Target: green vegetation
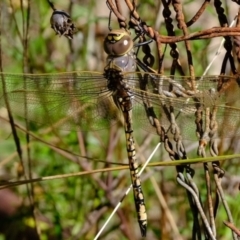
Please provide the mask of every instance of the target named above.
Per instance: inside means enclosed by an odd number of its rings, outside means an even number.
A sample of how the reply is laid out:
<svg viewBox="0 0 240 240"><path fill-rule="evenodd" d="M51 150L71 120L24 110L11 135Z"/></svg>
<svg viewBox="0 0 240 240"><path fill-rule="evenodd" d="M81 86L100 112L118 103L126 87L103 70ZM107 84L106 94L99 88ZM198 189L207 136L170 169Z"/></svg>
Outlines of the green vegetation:
<svg viewBox="0 0 240 240"><path fill-rule="evenodd" d="M11 201L16 207L11 211L6 208L5 216L0 218L0 240L30 239L53 240L93 239L124 194L130 183L129 169L119 169L128 164L122 120L105 122L100 120L96 123L101 124L106 128L96 131L80 131L82 126L72 126L68 129L48 126L40 127L35 122L30 122L28 131L25 120L17 116L18 111L22 112L21 105L17 94L12 94L12 100L16 97L13 114L19 139L21 143L23 166L16 150L16 146L3 102L3 98L0 98L0 180L2 185L7 187L0 190L0 202L6 195L6 204ZM55 73L74 71L95 71L102 72L106 63L106 55L103 50L102 43L108 31L109 10L104 1L87 0L83 1L54 1L55 7L69 13L78 31L71 40L57 36L51 27L50 22L52 11L47 1L32 1L29 8L27 1L15 0L5 0L0 3L1 20L2 67L4 72L18 74L23 72L36 74ZM186 191L176 180L176 166L155 166L147 168L141 177L148 217L148 234L146 239L191 239L192 233L193 218ZM132 193L129 193L99 239L141 239ZM221 161L221 167L225 170L226 174L222 181L225 196L233 216L235 226L240 227L239 212L239 161L238 157ZM143 164L159 141L159 136L151 131L142 113L143 106L136 110L134 117L135 137L139 162ZM213 53L217 51L218 45L210 39L191 42L195 74L202 75ZM155 1L145 1L143 5L139 0L138 12L141 18L163 35L167 35L166 26L162 17L158 20L160 4ZM205 176L202 162L191 165L195 172L193 179L200 192L204 210L208 215ZM197 158L198 141L195 135L194 122L187 124L187 115L180 124L191 134L185 142L189 158ZM228 219L221 202L216 219L217 239L231 239L231 231L222 223ZM205 15L190 28L191 32L200 31L211 27L203 19L217 23L217 17L211 5ZM219 149L220 155L237 154L239 148L237 138L224 140ZM178 46L182 69L189 75L185 46L182 41ZM170 74L172 61L168 44L163 63L166 74ZM159 162L170 159L162 144L152 161ZM194 1L187 1L184 13L189 20L193 13L188 11L194 5ZM218 61L211 69L210 73L219 74L222 60L219 55ZM214 193L216 189L212 168L209 162L212 189ZM155 42L150 44L153 55L158 59ZM112 28L119 28L114 14L111 23ZM60 96L56 105L65 108L65 104ZM22 182L27 179L39 179L35 182L26 184ZM91 115L86 121L86 126L95 120ZM129 13L125 3L121 1L124 12ZM65 174L83 173L81 176L65 176ZM9 182L19 182L18 186L10 186ZM106 171L111 167L120 167L114 171ZM61 114L53 109L53 113L63 118ZM183 35L179 28L175 34ZM175 14L172 8L172 17L175 22ZM141 59L144 55L141 51L138 55ZM158 66L157 59L154 65L155 70ZM167 203L164 207L162 195ZM28 12L30 8L29 25L28 24ZM210 156L208 146L206 155ZM30 141L26 140L27 131ZM213 192L213 201L217 197ZM18 78L21 85L23 79ZM100 170L92 174L93 170ZM170 222L168 213L172 217ZM130 14L124 14L127 18ZM3 91L1 86L1 97Z"/></svg>

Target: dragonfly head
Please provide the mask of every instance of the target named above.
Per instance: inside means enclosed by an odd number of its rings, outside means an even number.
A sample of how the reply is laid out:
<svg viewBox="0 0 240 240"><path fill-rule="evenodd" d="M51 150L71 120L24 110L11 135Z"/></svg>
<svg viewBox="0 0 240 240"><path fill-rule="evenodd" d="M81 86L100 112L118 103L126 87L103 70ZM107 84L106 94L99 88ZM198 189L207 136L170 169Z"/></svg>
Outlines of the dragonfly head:
<svg viewBox="0 0 240 240"><path fill-rule="evenodd" d="M113 30L110 32L109 32L104 41L104 48L105 52L109 55L116 56L120 56L124 55L130 51L133 47L133 42L130 35L126 31L122 29L117 29L119 30Z"/></svg>

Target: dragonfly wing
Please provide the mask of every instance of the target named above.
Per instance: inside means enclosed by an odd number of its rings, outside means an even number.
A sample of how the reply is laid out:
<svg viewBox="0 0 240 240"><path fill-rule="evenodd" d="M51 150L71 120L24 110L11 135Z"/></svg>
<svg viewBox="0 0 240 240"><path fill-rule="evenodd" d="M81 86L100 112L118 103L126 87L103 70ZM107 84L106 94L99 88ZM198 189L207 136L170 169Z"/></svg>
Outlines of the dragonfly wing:
<svg viewBox="0 0 240 240"><path fill-rule="evenodd" d="M1 106L4 106L4 92L7 100L14 115L27 119L41 126L53 126L65 130L76 130L77 125L81 131L96 130L106 128L112 121L118 117L115 105L112 99L112 94L107 87L107 81L101 73L76 72L72 73L37 75L17 75L5 74L3 79L6 84L5 92L1 88L2 94L0 101Z"/></svg>
<svg viewBox="0 0 240 240"><path fill-rule="evenodd" d="M202 78L196 78L195 83L197 88L194 92L191 87L191 82L189 77L179 77L174 79L168 76L154 75L151 73L144 73L142 78L138 76L133 77L129 77L134 95L134 105L133 112L136 120L142 128L148 131L156 133L156 129L153 125L153 115L167 134L174 138L181 138L187 140L195 140L204 137L204 133L209 138L234 137L240 135L239 125L240 107L240 89L234 77L210 76ZM139 85L139 88L134 87Z"/></svg>

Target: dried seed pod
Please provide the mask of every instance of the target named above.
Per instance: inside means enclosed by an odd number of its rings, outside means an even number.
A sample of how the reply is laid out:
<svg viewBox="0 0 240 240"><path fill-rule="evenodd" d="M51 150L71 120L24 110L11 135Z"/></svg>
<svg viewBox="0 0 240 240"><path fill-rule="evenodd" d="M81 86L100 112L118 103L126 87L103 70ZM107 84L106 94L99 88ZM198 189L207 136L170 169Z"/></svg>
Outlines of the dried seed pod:
<svg viewBox="0 0 240 240"><path fill-rule="evenodd" d="M72 39L75 28L75 27L70 18L69 14L66 13L66 12L59 10L54 10L50 20L51 26L56 33L57 34L61 36L65 36L70 39Z"/></svg>

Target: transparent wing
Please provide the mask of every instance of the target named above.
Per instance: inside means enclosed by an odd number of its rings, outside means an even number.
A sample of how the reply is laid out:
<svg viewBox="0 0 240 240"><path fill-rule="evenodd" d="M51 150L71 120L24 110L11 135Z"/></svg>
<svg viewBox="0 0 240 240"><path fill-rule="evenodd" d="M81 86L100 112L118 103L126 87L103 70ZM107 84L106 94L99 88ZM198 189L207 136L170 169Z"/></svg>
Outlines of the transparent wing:
<svg viewBox="0 0 240 240"><path fill-rule="evenodd" d="M133 115L137 120L133 119L133 122L139 126L143 126L145 130L156 133L156 129L150 125L151 118L145 109L149 108L154 113L159 122L166 132L177 138L180 137L188 140L196 139L196 131L199 137L220 138L233 137L240 136L240 97L240 89L236 78L228 76L209 76L202 78L195 78L193 82L190 77L178 77L172 78L167 76L155 75L151 73L145 73L139 79L139 73L138 76L139 86L135 80L129 82L135 97L134 100Z"/></svg>
<svg viewBox="0 0 240 240"><path fill-rule="evenodd" d="M2 75L6 84L6 96L13 114L30 120L42 126L53 126L57 128L69 130L74 129L78 126L84 131L106 128L110 122L118 117L118 111L107 88L107 81L101 73L94 73L84 72L76 73L51 74L41 75L22 75L6 74ZM3 97L3 88L1 88L1 97L0 101L1 107L5 105Z"/></svg>
<svg viewBox="0 0 240 240"><path fill-rule="evenodd" d="M202 78L196 78L192 81L190 77L172 77L157 75L150 73L127 73L123 75L123 79L127 84L133 96L133 122L135 129L141 128L156 134L156 129L151 125L153 116L157 119L166 132L172 134L173 137L180 137L191 140L196 138L196 128L201 137L206 134L213 138L240 136L239 120L240 112L240 90L236 78L228 76L209 76ZM30 120L41 125L52 126L62 129L71 130L76 130L76 125L83 131L96 130L106 128L115 120L120 118L121 114L114 102L112 96L112 92L108 90L107 82L102 73L84 72L75 72L71 73L38 75L25 75L3 74L2 76L6 84L6 90L5 94L10 104L11 109L14 114ZM1 107L5 105L3 97L3 88L1 88L1 96L0 101Z"/></svg>

